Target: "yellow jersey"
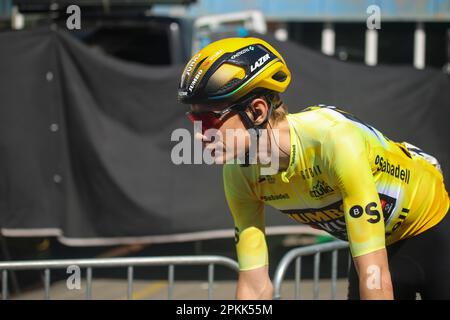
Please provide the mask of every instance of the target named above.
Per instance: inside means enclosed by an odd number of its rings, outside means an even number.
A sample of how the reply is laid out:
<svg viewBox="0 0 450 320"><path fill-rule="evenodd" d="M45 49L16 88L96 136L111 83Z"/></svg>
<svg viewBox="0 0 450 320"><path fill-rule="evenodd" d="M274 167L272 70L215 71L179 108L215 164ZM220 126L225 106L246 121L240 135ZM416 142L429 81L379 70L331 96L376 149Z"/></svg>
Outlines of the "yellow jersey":
<svg viewBox="0 0 450 320"><path fill-rule="evenodd" d="M417 235L437 224L447 213L449 206L449 197L444 185L442 172L436 159L411 144L392 141L375 128L362 122L352 115L340 109L321 105L307 108L297 114L287 114L290 130L290 163L286 170L270 176L261 176L259 165L242 166L238 164L225 164L223 170L225 194L235 223L237 255L241 271L253 269L269 264L265 232L264 205L268 204L298 222L325 231L339 239L348 241L353 258L384 248L399 240Z"/></svg>

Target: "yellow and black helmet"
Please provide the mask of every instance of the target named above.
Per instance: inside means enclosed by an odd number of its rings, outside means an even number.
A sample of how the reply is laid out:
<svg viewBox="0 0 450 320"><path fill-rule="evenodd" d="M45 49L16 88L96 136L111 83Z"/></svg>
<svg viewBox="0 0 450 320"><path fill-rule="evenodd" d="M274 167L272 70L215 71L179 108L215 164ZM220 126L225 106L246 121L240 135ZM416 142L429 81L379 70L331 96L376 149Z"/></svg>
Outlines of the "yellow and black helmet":
<svg viewBox="0 0 450 320"><path fill-rule="evenodd" d="M290 82L291 75L282 56L269 44L261 39L250 38L229 38L213 42L195 54L187 64L182 74L178 92L178 101L188 104L199 103L209 104L213 102L236 102L256 92L284 92Z"/></svg>

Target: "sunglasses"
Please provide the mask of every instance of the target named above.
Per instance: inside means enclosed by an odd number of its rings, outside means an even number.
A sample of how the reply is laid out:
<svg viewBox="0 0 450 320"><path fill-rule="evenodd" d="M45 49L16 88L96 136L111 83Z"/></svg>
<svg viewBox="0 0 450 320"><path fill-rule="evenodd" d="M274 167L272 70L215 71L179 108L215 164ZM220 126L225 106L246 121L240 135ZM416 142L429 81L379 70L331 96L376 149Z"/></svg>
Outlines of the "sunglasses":
<svg viewBox="0 0 450 320"><path fill-rule="evenodd" d="M227 119L226 115L234 113L240 110L243 108L242 104L234 104L220 111L200 111L202 112L190 111L185 114L189 120L194 123L196 121L201 121L202 130L202 134L204 134L206 130L214 128L215 129L219 128L222 123Z"/></svg>

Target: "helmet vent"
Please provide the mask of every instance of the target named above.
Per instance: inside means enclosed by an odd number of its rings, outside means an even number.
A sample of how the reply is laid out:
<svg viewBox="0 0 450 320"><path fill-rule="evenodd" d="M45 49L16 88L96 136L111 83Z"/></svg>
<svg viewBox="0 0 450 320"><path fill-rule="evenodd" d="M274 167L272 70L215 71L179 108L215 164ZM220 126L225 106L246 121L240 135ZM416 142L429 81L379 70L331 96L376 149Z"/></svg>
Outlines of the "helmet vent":
<svg viewBox="0 0 450 320"><path fill-rule="evenodd" d="M238 83L242 81L241 79L237 78L233 78L229 81L223 86L217 90L217 94L221 94L230 90L234 88Z"/></svg>
<svg viewBox="0 0 450 320"><path fill-rule="evenodd" d="M282 82L286 80L287 76L284 72L280 71L279 71L273 75L272 78L277 81Z"/></svg>

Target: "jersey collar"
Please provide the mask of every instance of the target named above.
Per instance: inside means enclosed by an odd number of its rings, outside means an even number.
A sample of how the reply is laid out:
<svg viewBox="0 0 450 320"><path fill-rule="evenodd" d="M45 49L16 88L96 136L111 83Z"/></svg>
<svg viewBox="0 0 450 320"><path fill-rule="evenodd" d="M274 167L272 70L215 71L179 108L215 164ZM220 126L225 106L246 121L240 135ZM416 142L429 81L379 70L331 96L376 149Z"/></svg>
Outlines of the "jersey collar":
<svg viewBox="0 0 450 320"><path fill-rule="evenodd" d="M289 125L290 137L290 162L288 167L285 171L281 172L281 178L283 182L288 183L291 177L295 175L296 168L298 163L299 163L299 159L300 147L298 137L291 119L290 120L290 115L289 113L286 117L288 121Z"/></svg>

